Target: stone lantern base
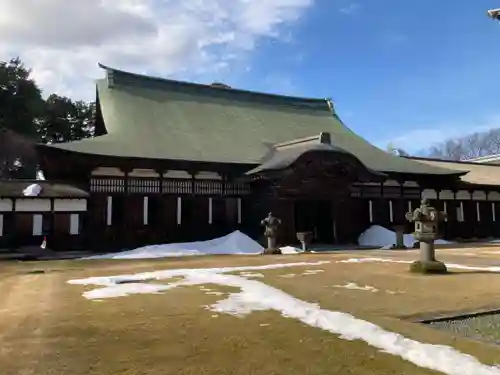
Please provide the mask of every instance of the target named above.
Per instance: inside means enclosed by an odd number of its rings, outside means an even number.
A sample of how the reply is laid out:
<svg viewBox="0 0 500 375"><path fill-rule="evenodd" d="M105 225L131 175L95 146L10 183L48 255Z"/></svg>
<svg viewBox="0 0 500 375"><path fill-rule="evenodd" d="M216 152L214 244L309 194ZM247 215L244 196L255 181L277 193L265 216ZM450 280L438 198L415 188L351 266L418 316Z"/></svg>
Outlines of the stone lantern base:
<svg viewBox="0 0 500 375"><path fill-rule="evenodd" d="M395 233L396 239L396 243L391 246L392 251L393 250L402 250L406 249L406 247L404 243L404 229L405 229L404 225L395 225L393 228Z"/></svg>
<svg viewBox="0 0 500 375"><path fill-rule="evenodd" d="M448 273L446 265L442 262L435 260L423 261L419 260L413 262L410 266L410 270L412 273L431 274L444 274Z"/></svg>

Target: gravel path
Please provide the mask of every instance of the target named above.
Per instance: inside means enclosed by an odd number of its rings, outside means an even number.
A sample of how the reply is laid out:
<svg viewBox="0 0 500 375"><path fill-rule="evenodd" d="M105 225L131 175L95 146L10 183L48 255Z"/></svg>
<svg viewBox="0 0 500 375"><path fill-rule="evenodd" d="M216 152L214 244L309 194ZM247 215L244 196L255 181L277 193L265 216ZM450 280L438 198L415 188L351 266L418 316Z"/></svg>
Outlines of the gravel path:
<svg viewBox="0 0 500 375"><path fill-rule="evenodd" d="M500 345L500 314L492 314L490 315L486 315L457 320L452 320L428 323L430 326L437 329L449 331L454 334L477 340L483 341Z"/></svg>

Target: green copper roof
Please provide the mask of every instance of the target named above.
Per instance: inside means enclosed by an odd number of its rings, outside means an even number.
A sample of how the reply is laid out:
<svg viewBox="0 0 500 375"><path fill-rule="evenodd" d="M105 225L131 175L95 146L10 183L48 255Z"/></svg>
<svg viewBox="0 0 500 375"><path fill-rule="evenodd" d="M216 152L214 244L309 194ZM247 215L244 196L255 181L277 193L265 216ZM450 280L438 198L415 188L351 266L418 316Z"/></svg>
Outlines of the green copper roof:
<svg viewBox="0 0 500 375"><path fill-rule="evenodd" d="M425 174L456 174L457 171L432 166L390 154L377 148L358 136L345 126L334 112L328 100L299 98L267 94L182 82L139 75L104 67L107 73L106 78L97 81L98 96L103 119L108 134L90 139L53 145L51 147L82 153L114 156L233 163L259 164L274 144L326 132L330 133L335 145L353 154L369 168L377 171Z"/></svg>

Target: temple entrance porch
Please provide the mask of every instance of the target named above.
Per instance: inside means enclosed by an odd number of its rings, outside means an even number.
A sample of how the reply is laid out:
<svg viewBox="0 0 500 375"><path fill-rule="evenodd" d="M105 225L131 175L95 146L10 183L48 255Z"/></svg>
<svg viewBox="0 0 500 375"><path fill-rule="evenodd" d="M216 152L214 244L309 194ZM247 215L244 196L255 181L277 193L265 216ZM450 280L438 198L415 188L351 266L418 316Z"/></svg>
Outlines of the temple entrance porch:
<svg viewBox="0 0 500 375"><path fill-rule="evenodd" d="M294 201L294 212L295 232L309 232L313 233L313 237L316 243L332 244L337 242L336 235L333 205L332 201L311 199L312 200L298 200Z"/></svg>

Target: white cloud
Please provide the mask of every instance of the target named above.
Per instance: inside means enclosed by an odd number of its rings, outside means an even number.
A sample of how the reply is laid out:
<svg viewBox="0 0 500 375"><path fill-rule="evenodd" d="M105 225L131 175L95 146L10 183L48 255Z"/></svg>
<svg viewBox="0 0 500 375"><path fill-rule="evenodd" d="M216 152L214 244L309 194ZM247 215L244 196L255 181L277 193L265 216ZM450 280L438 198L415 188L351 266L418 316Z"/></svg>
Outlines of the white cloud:
<svg viewBox="0 0 500 375"><path fill-rule="evenodd" d="M357 3L353 2L339 9L339 12L345 15L351 15L358 12L361 8L361 5Z"/></svg>
<svg viewBox="0 0 500 375"><path fill-rule="evenodd" d="M165 76L187 74L194 75L212 72L231 66L236 61L243 62L261 38L281 38L283 29L297 21L309 7L313 5L314 0L95 0L78 1L57 0L0 0L0 59L7 59L19 55L26 65L33 68L33 76L46 91L79 97L93 97L93 79L102 75L97 68L97 62L124 69Z"/></svg>
<svg viewBox="0 0 500 375"><path fill-rule="evenodd" d="M500 127L500 115L492 115L487 118L478 121L474 123L445 123L432 126L428 125L424 126L415 126L413 130L399 135L389 139L381 140L374 143L379 147L385 149L389 143L408 152L413 153L427 149L431 146L451 138L456 138L468 135L473 133L486 131Z"/></svg>

